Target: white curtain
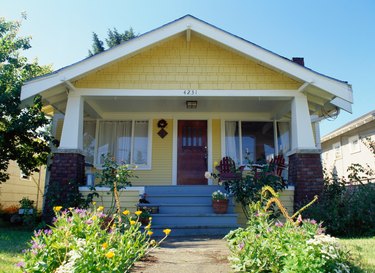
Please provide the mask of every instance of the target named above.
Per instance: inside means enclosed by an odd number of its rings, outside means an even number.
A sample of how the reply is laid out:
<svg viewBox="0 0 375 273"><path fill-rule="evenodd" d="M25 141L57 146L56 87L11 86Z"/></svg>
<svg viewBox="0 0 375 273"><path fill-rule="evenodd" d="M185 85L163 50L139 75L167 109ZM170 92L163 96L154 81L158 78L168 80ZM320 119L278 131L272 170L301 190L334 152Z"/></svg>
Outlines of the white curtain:
<svg viewBox="0 0 375 273"><path fill-rule="evenodd" d="M148 121L136 121L134 125L134 136L133 157L133 163L139 165L146 165L147 163L148 140Z"/></svg>
<svg viewBox="0 0 375 273"><path fill-rule="evenodd" d="M83 150L85 154L85 162L87 163L94 164L95 141L96 123L96 121L84 121L83 130Z"/></svg>
<svg viewBox="0 0 375 273"><path fill-rule="evenodd" d="M226 156L232 157L231 158L238 164L240 163L239 154L238 135L236 137L237 122L235 121L226 121L225 124L225 138Z"/></svg>
<svg viewBox="0 0 375 273"><path fill-rule="evenodd" d="M132 122L130 121L117 121L116 123L115 140L114 144L115 150L114 149L113 154L115 157L117 162L120 163L125 162L123 163L130 164L131 162L131 146L132 126Z"/></svg>
<svg viewBox="0 0 375 273"><path fill-rule="evenodd" d="M279 122L277 123L278 129L278 136L279 152L280 154L284 154L290 150L290 134L289 123L287 122Z"/></svg>
<svg viewBox="0 0 375 273"><path fill-rule="evenodd" d="M116 123L114 122L109 121L99 122L98 146L97 163L101 164L103 163L102 158L103 155L107 155L109 153L114 156L113 149L114 137L116 129Z"/></svg>

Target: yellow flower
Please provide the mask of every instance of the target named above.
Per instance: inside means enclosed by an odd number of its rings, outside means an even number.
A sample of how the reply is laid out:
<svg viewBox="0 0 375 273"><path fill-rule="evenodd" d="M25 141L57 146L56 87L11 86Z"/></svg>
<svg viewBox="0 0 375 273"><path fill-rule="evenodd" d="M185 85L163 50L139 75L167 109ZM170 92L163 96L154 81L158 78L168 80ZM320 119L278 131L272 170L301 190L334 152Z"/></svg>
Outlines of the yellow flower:
<svg viewBox="0 0 375 273"><path fill-rule="evenodd" d="M74 208L73 207L69 207L69 211L73 211Z"/></svg>
<svg viewBox="0 0 375 273"><path fill-rule="evenodd" d="M104 209L104 207L103 206L99 206L97 210L99 212L103 211Z"/></svg>
<svg viewBox="0 0 375 273"><path fill-rule="evenodd" d="M214 163L214 167L218 166L219 164L216 160Z"/></svg>
<svg viewBox="0 0 375 273"><path fill-rule="evenodd" d="M130 222L131 225L135 225L136 223L136 221L132 220Z"/></svg>
<svg viewBox="0 0 375 273"><path fill-rule="evenodd" d="M102 248L105 249L108 247L108 243L106 242L102 244Z"/></svg>
<svg viewBox="0 0 375 273"><path fill-rule="evenodd" d="M150 243L151 246L155 246L157 244L155 240L151 240Z"/></svg>
<svg viewBox="0 0 375 273"><path fill-rule="evenodd" d="M94 219L94 222L97 218L97 216L95 214L92 218L93 221Z"/></svg>
<svg viewBox="0 0 375 273"><path fill-rule="evenodd" d="M131 214L130 213L130 211L128 210L124 210L122 213L122 214L127 215Z"/></svg>
<svg viewBox="0 0 375 273"><path fill-rule="evenodd" d="M150 236L154 234L153 233L152 231L148 231L147 234L148 235Z"/></svg>
<svg viewBox="0 0 375 273"><path fill-rule="evenodd" d="M134 213L138 216L143 213L141 212L143 211L139 211L139 210Z"/></svg>
<svg viewBox="0 0 375 273"><path fill-rule="evenodd" d="M96 202L92 202L92 203L95 207L96 203Z"/></svg>
<svg viewBox="0 0 375 273"><path fill-rule="evenodd" d="M145 229L150 229L151 228L151 224L147 224L149 225L145 226Z"/></svg>
<svg viewBox="0 0 375 273"><path fill-rule="evenodd" d="M105 255L107 258L111 258L115 255L113 251L110 251L105 254Z"/></svg>
<svg viewBox="0 0 375 273"><path fill-rule="evenodd" d="M56 212L59 212L62 208L62 206L56 206L52 209Z"/></svg>
<svg viewBox="0 0 375 273"><path fill-rule="evenodd" d="M169 235L171 231L171 229L164 229L163 232L167 235Z"/></svg>

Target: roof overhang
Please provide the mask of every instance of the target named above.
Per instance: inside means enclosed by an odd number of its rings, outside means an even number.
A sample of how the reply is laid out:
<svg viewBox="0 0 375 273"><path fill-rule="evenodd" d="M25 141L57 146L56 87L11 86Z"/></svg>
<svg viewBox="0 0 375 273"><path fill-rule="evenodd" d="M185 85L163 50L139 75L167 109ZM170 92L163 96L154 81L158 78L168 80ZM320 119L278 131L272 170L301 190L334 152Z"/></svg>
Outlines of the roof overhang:
<svg viewBox="0 0 375 273"><path fill-rule="evenodd" d="M309 85L304 91L311 94L316 94L318 90L325 95L325 99L328 100L331 107L337 107L349 112L351 112L351 106L353 102L352 89L350 84L324 75L295 63L290 60L243 39L218 28L194 17L189 14L179 19L135 38L101 53L93 56L44 76L29 81L22 87L21 100L26 100L33 97L38 94L40 95L61 93L66 91L66 82L77 80L82 77L122 58L133 55L155 44L186 31L187 37L193 32L213 40L222 45L248 57L263 65L280 72Z"/></svg>

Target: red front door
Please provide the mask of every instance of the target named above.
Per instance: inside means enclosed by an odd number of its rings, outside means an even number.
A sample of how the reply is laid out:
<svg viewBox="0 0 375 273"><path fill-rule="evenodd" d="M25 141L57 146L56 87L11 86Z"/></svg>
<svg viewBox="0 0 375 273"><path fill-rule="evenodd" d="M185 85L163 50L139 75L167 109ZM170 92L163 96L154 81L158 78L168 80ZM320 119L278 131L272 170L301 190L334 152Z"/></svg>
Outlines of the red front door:
<svg viewBox="0 0 375 273"><path fill-rule="evenodd" d="M177 185L207 185L207 180L204 176L204 174L207 170L207 121L187 120L180 120L178 123L178 145L177 168Z"/></svg>

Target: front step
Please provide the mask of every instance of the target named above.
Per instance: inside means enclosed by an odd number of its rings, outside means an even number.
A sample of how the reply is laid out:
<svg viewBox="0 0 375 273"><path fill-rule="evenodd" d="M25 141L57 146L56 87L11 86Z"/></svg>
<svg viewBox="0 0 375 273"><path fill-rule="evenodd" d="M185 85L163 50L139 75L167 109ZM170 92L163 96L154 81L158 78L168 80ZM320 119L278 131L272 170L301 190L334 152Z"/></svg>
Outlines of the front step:
<svg viewBox="0 0 375 273"><path fill-rule="evenodd" d="M163 236L163 230L169 227L172 231L171 236L214 235L226 235L229 231L238 228L237 219L237 214L234 213L234 205L232 200L229 201L228 213L224 214L217 214L213 213L212 204L212 192L220 189L224 193L224 188L220 186L145 186L145 192L147 195L147 200L151 203L145 205L155 206L159 206L159 214L152 214L152 228L155 236Z"/></svg>

